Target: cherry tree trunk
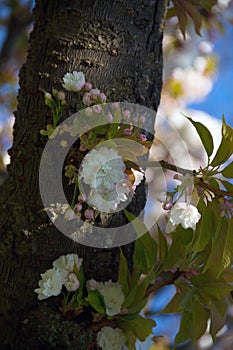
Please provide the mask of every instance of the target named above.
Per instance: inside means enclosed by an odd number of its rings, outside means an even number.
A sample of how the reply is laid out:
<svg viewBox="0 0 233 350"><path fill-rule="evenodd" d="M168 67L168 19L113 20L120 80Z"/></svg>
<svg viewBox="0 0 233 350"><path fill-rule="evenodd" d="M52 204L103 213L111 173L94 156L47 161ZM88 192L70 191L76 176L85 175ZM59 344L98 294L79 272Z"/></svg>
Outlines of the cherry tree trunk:
<svg viewBox="0 0 233 350"><path fill-rule="evenodd" d="M8 168L8 177L1 189L0 202L1 208L0 225L1 231L0 254L0 349L59 349L58 342L61 348L91 349L92 332L87 327L89 314L83 316L82 323L78 326L60 318L56 303L51 298L46 302L39 302L34 292L43 271L51 266L51 262L62 254L76 252L83 258L86 277L100 280L117 279L119 249L99 249L78 245L60 233L50 222L43 209L39 191L39 167L41 155L47 139L39 134L52 119L44 102L44 91L51 92L53 88L61 89L62 78L66 72L83 71L88 79L108 96L108 102L125 101L146 106L156 111L159 104L162 82L162 41L164 18L166 10L166 0L59 0L55 1L37 0L34 12L34 28L30 37L30 46L27 59L20 73L20 85L17 110L15 114L14 137L13 145L10 151L11 163ZM144 183L138 190L132 204L132 212L143 209L146 198ZM123 249L130 265L134 244L127 244ZM147 124L153 133L154 120L148 120ZM65 334L69 327L69 334L78 334L73 340ZM111 226L115 219L110 218L103 224ZM121 221L126 219L119 215L117 225L121 227ZM51 331L55 328L60 331Z"/></svg>

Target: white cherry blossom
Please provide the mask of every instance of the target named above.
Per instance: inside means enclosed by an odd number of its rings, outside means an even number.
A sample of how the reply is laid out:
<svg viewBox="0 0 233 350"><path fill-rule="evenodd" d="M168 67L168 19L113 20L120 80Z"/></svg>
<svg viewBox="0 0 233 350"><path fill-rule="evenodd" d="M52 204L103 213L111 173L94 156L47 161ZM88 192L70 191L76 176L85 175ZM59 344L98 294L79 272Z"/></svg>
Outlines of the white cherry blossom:
<svg viewBox="0 0 233 350"><path fill-rule="evenodd" d="M64 83L62 85L65 90L70 91L78 92L82 89L85 84L85 77L83 72L80 72L74 71L71 73L66 73L64 77L63 76L63 81Z"/></svg>
<svg viewBox="0 0 233 350"><path fill-rule="evenodd" d="M103 350L121 350L124 346L127 340L121 329L117 328L113 329L114 328L106 326L101 329L101 331L97 333L97 343L99 347Z"/></svg>
<svg viewBox="0 0 233 350"><path fill-rule="evenodd" d="M198 211L198 209L194 206L185 202L177 202L172 208L169 213L168 218L168 224L166 230L167 234L168 233L174 230L177 225L181 224L183 228L187 229L190 228L195 229L196 225L200 219L201 215Z"/></svg>
<svg viewBox="0 0 233 350"><path fill-rule="evenodd" d="M62 287L63 283L65 282L66 274L66 273L60 271L55 268L52 268L41 274L42 279L39 282L39 288L35 289L35 291L38 295L38 299L41 300L45 299L52 296L56 296L60 294Z"/></svg>
<svg viewBox="0 0 233 350"><path fill-rule="evenodd" d="M98 290L102 296L103 296L106 309L106 313L108 316L112 316L117 314L120 313L121 309L121 305L123 304L125 297L122 287L119 283L120 282L112 282L111 280L106 282L98 282L92 279L92 280L87 281L87 288L91 289L92 290Z"/></svg>

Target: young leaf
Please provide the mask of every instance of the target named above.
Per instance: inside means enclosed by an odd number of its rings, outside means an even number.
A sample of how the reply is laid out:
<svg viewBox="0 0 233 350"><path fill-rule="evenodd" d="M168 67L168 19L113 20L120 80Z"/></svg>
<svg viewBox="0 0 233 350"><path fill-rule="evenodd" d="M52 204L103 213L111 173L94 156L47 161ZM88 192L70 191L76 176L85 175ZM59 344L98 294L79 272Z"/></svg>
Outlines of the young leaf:
<svg viewBox="0 0 233 350"><path fill-rule="evenodd" d="M209 319L209 313L204 307L201 303L200 299L199 299L198 295L194 295L192 308L193 310L193 317L192 315L193 321L193 326L192 339L192 343L194 343L206 332L208 319Z"/></svg>
<svg viewBox="0 0 233 350"><path fill-rule="evenodd" d="M206 206L202 199L201 198L198 204L198 208L201 214L201 219L197 225L195 236L196 238L193 244L193 251L197 253L205 249L211 237L212 232L213 228L213 214L209 207Z"/></svg>
<svg viewBox="0 0 233 350"><path fill-rule="evenodd" d="M86 299L86 300L98 313L103 314L105 313L105 306L103 298L99 292L95 290L96 291L89 290L88 295Z"/></svg>
<svg viewBox="0 0 233 350"><path fill-rule="evenodd" d="M210 328L210 333L212 337L213 341L216 341L216 334L223 328L226 323L226 316L228 307L228 303L226 303L224 299L219 301L214 301L211 303L210 314L210 321L211 319ZM224 306L224 310L220 311L219 311L219 304L221 304L222 309Z"/></svg>
<svg viewBox="0 0 233 350"><path fill-rule="evenodd" d="M152 329L156 324L154 320L147 318L145 318L139 315L134 316L132 315L127 315L120 318L116 319L116 323L123 331L124 332L130 330L131 330L140 341L144 341L152 332Z"/></svg>
<svg viewBox="0 0 233 350"><path fill-rule="evenodd" d="M167 269L168 269L180 264L178 263L182 260L183 260L185 253L184 245L181 241L175 240L169 250L166 261L165 260L164 268Z"/></svg>
<svg viewBox="0 0 233 350"><path fill-rule="evenodd" d="M192 123L196 130L200 138L208 156L209 157L212 155L214 147L213 139L211 134L207 127L205 127L202 123L194 121L189 117L186 118Z"/></svg>
<svg viewBox="0 0 233 350"><path fill-rule="evenodd" d="M188 288L181 286L177 291L177 292L170 302L168 304L162 311L161 313L164 314L178 313L181 312L181 304L185 297L187 293L188 289Z"/></svg>
<svg viewBox="0 0 233 350"><path fill-rule="evenodd" d="M138 314L145 306L148 300L148 298L145 298L143 299L134 306L130 307L128 310L129 314Z"/></svg>
<svg viewBox="0 0 233 350"><path fill-rule="evenodd" d="M222 218L217 229L217 234L215 239L213 240L211 253L207 260L206 264L203 271L211 270L218 278L222 272L233 262L233 239L232 230L233 220L228 221L227 219ZM216 262L218 263L216 268Z"/></svg>
<svg viewBox="0 0 233 350"><path fill-rule="evenodd" d="M185 38L185 33L188 22L188 17L186 13L181 5L178 0L173 0L175 11L178 18L178 20L179 26L184 38Z"/></svg>
<svg viewBox="0 0 233 350"><path fill-rule="evenodd" d="M227 178L233 178L233 162L232 162L226 166L222 171L222 175Z"/></svg>
<svg viewBox="0 0 233 350"><path fill-rule="evenodd" d="M215 156L210 165L214 167L222 164L228 160L229 158L233 153L233 130L225 121L224 115L222 118L222 137L220 145L217 151Z"/></svg>
<svg viewBox="0 0 233 350"><path fill-rule="evenodd" d="M136 290L136 292L132 301L130 305L129 306L129 313L133 313L132 308L134 308L138 306L139 303L140 305L143 299L145 302L145 295L149 282L148 282L150 277L148 275L143 281L141 284L137 285ZM141 310L141 309L142 308L138 309Z"/></svg>
<svg viewBox="0 0 233 350"><path fill-rule="evenodd" d="M192 315L192 311L183 310L182 315L179 332L178 333L176 336L175 341L175 345L179 345L179 344L191 339L192 335L193 323Z"/></svg>
<svg viewBox="0 0 233 350"><path fill-rule="evenodd" d="M118 280L122 287L124 294L127 295L129 290L129 285L130 275L127 261L122 251L122 249L120 249L120 260L118 274Z"/></svg>
<svg viewBox="0 0 233 350"><path fill-rule="evenodd" d="M159 264L162 265L163 265L167 257L168 251L168 244L166 239L160 228L158 226L158 246Z"/></svg>
<svg viewBox="0 0 233 350"><path fill-rule="evenodd" d="M140 237L135 242L133 261L134 263L134 268L138 270L142 273L146 274L155 266L157 255L157 244L156 242L147 231L145 224L131 213L125 210L123 211L130 222L131 221L136 231ZM142 236L141 236L143 232L145 234Z"/></svg>

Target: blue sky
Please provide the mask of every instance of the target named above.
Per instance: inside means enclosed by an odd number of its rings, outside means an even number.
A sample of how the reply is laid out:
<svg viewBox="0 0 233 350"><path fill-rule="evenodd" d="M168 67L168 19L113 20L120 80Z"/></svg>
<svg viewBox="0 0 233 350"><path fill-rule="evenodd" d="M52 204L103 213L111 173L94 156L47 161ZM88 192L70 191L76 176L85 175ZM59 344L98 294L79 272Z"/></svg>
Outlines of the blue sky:
<svg viewBox="0 0 233 350"><path fill-rule="evenodd" d="M233 124L233 91L232 87L233 81L233 47L232 43L233 33L233 25L227 22L225 24L225 35L217 34L216 38L213 43L214 45L214 53L217 54L219 61L218 69L217 73L217 77L214 83L213 89L204 101L190 105L188 106L191 108L205 111L207 113L219 119L221 119L223 113L227 122L232 126Z"/></svg>

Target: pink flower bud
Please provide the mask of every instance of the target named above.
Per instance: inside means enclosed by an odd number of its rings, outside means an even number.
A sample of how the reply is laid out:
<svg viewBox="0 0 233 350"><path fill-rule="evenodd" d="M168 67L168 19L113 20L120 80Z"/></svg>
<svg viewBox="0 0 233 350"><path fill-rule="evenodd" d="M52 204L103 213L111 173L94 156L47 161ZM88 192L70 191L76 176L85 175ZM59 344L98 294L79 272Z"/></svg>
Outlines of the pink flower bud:
<svg viewBox="0 0 233 350"><path fill-rule="evenodd" d="M92 89L92 84L90 82L86 82L84 86L84 90L89 91Z"/></svg>
<svg viewBox="0 0 233 350"><path fill-rule="evenodd" d="M111 113L109 111L106 115L106 120L108 123L112 123L113 121L113 117Z"/></svg>
<svg viewBox="0 0 233 350"><path fill-rule="evenodd" d="M165 210L169 210L173 207L173 203L171 202L165 202L163 205L163 209Z"/></svg>
<svg viewBox="0 0 233 350"><path fill-rule="evenodd" d="M45 95L45 100L47 101L52 100L52 95L50 93L46 92Z"/></svg>
<svg viewBox="0 0 233 350"><path fill-rule="evenodd" d="M141 123L144 123L146 119L145 116L140 116L139 119Z"/></svg>
<svg viewBox="0 0 233 350"><path fill-rule="evenodd" d="M91 95L90 93L85 93L83 97L83 100L82 100L84 104L84 105L89 106L92 104Z"/></svg>
<svg viewBox="0 0 233 350"><path fill-rule="evenodd" d="M132 135L132 131L128 128L126 128L124 129L124 133L127 137L128 136Z"/></svg>
<svg viewBox="0 0 233 350"><path fill-rule="evenodd" d="M100 90L98 89L91 89L89 92L91 96L90 97L92 101L96 101L98 98L99 93L100 95Z"/></svg>
<svg viewBox="0 0 233 350"><path fill-rule="evenodd" d="M143 142L147 141L147 139L146 135L142 134L139 134L138 137L139 138L141 142Z"/></svg>
<svg viewBox="0 0 233 350"><path fill-rule="evenodd" d="M93 108L94 111L99 114L100 112L101 114L102 109L103 108L99 105L95 105Z"/></svg>
<svg viewBox="0 0 233 350"><path fill-rule="evenodd" d="M74 292L79 288L80 284L80 283L76 275L76 274L71 272L71 273L68 274L66 282L64 284L67 290L67 291L72 292Z"/></svg>
<svg viewBox="0 0 233 350"><path fill-rule="evenodd" d="M128 110L124 110L122 113L123 117L127 118L130 117L130 111Z"/></svg>
<svg viewBox="0 0 233 350"><path fill-rule="evenodd" d="M91 94L91 96L90 96L92 101L96 101L98 99L98 95L96 94Z"/></svg>
<svg viewBox="0 0 233 350"><path fill-rule="evenodd" d="M59 91L57 95L60 100L65 101L65 93L60 91Z"/></svg>
<svg viewBox="0 0 233 350"><path fill-rule="evenodd" d="M132 123L135 124L139 123L138 122L138 118L137 117L133 117L132 119Z"/></svg>
<svg viewBox="0 0 233 350"><path fill-rule="evenodd" d="M78 203L74 206L74 210L80 212L82 209L82 204L81 203Z"/></svg>
<svg viewBox="0 0 233 350"><path fill-rule="evenodd" d="M86 196L83 192L82 194L79 194L78 198L79 202L85 202L86 200Z"/></svg>
<svg viewBox="0 0 233 350"><path fill-rule="evenodd" d="M89 220L95 219L94 218L94 211L91 209L86 209L84 213L85 217Z"/></svg>
<svg viewBox="0 0 233 350"><path fill-rule="evenodd" d="M101 93L97 95L98 99L103 103L106 102L107 98L107 96L103 93Z"/></svg>
<svg viewBox="0 0 233 350"><path fill-rule="evenodd" d="M112 108L115 110L119 108L119 103L118 102L114 102L112 105Z"/></svg>

